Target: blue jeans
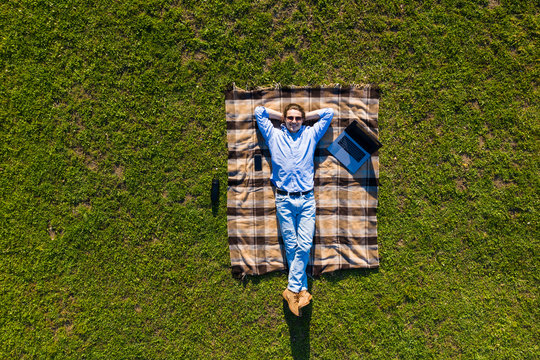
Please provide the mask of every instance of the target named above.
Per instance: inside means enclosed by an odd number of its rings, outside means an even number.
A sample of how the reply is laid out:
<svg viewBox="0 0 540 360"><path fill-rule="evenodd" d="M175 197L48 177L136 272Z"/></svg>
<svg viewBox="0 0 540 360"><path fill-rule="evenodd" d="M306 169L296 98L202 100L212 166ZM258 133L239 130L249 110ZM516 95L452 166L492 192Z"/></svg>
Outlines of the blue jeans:
<svg viewBox="0 0 540 360"><path fill-rule="evenodd" d="M308 289L306 270L313 241L313 237L315 232L315 223L316 205L313 190L306 195L292 196L276 194L276 210L281 232L285 247L287 261L289 268L288 285L288 289L296 293Z"/></svg>

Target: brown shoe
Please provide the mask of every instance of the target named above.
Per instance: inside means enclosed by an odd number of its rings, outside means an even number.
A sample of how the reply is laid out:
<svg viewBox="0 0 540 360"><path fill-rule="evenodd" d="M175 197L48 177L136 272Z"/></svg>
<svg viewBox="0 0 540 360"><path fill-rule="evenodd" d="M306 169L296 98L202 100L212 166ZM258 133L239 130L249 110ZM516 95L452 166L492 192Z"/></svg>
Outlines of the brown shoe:
<svg viewBox="0 0 540 360"><path fill-rule="evenodd" d="M295 293L291 291L287 288L282 294L284 299L288 302L289 308L292 313L297 316L300 316L299 312L298 301L298 293Z"/></svg>
<svg viewBox="0 0 540 360"><path fill-rule="evenodd" d="M299 305L298 303L299 309L300 309L308 305L312 298L312 295L306 290L302 290L299 294L298 299L299 297Z"/></svg>

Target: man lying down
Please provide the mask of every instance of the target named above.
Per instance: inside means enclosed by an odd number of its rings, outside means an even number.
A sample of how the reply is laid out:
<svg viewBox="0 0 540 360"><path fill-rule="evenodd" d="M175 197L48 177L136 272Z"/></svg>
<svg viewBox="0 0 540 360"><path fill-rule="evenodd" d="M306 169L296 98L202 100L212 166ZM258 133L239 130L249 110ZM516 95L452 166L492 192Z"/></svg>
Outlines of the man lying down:
<svg viewBox="0 0 540 360"><path fill-rule="evenodd" d="M276 196L275 200L277 216L286 251L286 256L289 270L287 287L282 294L293 314L299 316L302 308L309 304L312 298L308 288L306 269L309 259L310 251L312 247L315 228L316 205L313 191L314 185L314 157L316 146L327 130L334 115L333 109L326 108L305 113L304 109L298 104L292 103L285 107L283 114L272 109L261 106L256 107L255 114L258 126L270 151L272 167L271 181L276 190ZM280 129L274 128L270 119L280 120L282 123ZM303 122L319 120L312 126L304 126Z"/></svg>

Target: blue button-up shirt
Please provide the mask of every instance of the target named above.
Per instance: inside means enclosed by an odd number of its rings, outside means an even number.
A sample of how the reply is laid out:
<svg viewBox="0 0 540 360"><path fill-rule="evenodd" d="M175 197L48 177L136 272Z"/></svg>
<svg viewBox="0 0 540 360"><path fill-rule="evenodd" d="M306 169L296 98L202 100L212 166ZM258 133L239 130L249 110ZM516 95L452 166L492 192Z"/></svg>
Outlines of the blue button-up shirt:
<svg viewBox="0 0 540 360"><path fill-rule="evenodd" d="M317 144L327 130L330 124L334 114L333 109L329 108L319 109L320 120L312 126L303 126L295 133L291 133L283 123L280 129L275 128L269 119L269 115L265 107L259 105L255 110L255 115L259 129L269 148L271 156L272 168L271 180L277 188L290 192L307 191L313 189L314 185L314 155Z"/></svg>

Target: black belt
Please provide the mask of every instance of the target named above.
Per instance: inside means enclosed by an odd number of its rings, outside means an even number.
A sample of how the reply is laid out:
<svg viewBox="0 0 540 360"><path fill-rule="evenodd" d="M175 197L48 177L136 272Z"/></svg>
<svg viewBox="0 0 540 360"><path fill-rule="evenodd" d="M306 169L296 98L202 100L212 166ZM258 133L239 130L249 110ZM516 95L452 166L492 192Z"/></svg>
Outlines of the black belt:
<svg viewBox="0 0 540 360"><path fill-rule="evenodd" d="M295 196L306 195L312 192L313 190L314 189L303 192L288 192L283 190L277 189L276 188L276 192L281 195Z"/></svg>

